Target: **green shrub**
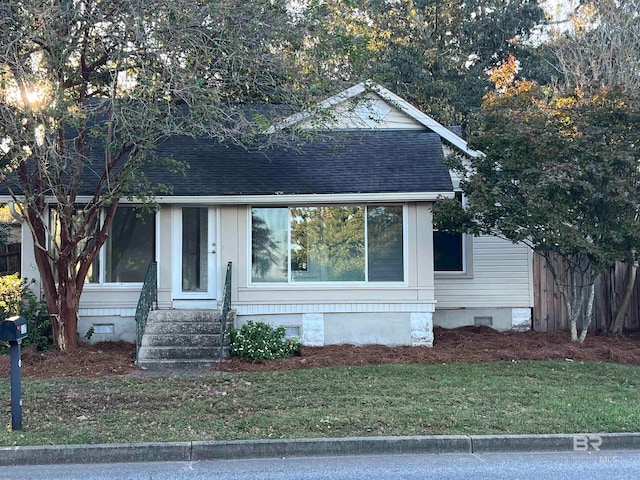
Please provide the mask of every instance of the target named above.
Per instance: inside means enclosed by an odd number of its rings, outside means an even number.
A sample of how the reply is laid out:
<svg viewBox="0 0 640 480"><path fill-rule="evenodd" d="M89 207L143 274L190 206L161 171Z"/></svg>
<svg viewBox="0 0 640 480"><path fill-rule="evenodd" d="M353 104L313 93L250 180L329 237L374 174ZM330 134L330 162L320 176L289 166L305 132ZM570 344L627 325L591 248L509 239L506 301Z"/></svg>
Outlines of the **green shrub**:
<svg viewBox="0 0 640 480"><path fill-rule="evenodd" d="M53 344L51 325L46 304L38 299L29 288L29 282L25 279L21 280L17 273L0 277L0 320L16 315L22 315L27 321L27 337L22 341L22 346L35 346L40 351L51 348ZM7 344L0 343L0 354L6 353Z"/></svg>
<svg viewBox="0 0 640 480"><path fill-rule="evenodd" d="M295 339L285 339L285 327L274 327L262 322L257 322L249 321L239 329L233 329L229 331L230 343L230 355L237 356L248 360L263 359L273 359L289 357L298 354L300 346L300 342Z"/></svg>

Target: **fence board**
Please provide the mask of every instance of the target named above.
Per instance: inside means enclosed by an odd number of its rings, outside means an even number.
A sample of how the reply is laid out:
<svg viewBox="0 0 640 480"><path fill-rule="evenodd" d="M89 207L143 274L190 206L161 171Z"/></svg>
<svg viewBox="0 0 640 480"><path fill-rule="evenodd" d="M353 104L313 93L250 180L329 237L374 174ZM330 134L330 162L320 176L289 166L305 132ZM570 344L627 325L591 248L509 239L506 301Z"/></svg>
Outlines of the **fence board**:
<svg viewBox="0 0 640 480"><path fill-rule="evenodd" d="M567 311L563 304L560 293L553 283L553 278L546 265L544 258L534 253L533 273L534 277L534 295L535 303L533 311L533 330L547 332L569 329ZM594 306L594 319L589 330L598 331L610 322L609 315L621 302L626 283L627 265L619 263L609 272L603 275L596 283ZM629 306L625 315L624 330L631 331L640 330L640 278L636 278L634 289Z"/></svg>

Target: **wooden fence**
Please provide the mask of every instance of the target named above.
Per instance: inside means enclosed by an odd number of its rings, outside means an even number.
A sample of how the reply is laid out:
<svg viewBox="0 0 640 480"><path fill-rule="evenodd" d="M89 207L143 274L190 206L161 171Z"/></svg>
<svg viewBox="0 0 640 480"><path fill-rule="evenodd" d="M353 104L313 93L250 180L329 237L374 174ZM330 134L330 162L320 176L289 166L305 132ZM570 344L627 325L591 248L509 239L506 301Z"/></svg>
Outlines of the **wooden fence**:
<svg viewBox="0 0 640 480"><path fill-rule="evenodd" d="M554 285L553 278L546 265L544 258L534 253L533 269L534 291L533 330L547 332L569 329L567 312L558 289ZM619 264L607 274L602 276L596 283L594 307L594 319L589 330L600 331L606 325L610 323L610 315L621 301L626 284L627 266L623 264ZM635 288L625 317L624 328L627 332L640 330L640 278L636 278ZM637 276L640 277L640 269Z"/></svg>
<svg viewBox="0 0 640 480"><path fill-rule="evenodd" d="M21 247L21 243L12 243L14 244L0 245L0 275L4 275L16 273L20 273Z"/></svg>

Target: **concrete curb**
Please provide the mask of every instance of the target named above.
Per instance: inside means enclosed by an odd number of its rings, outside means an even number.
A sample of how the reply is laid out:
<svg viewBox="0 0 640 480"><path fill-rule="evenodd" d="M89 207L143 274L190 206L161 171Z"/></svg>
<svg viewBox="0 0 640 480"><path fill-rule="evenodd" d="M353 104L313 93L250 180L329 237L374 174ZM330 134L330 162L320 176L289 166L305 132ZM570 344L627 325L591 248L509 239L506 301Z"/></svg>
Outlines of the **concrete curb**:
<svg viewBox="0 0 640 480"><path fill-rule="evenodd" d="M488 453L509 452L580 452L604 450L640 450L640 433L607 433L601 434L504 435L450 436L413 436L264 440L158 443L0 447L0 466L21 465L152 462L163 461L192 461L234 459L313 456L329 456L395 454Z"/></svg>

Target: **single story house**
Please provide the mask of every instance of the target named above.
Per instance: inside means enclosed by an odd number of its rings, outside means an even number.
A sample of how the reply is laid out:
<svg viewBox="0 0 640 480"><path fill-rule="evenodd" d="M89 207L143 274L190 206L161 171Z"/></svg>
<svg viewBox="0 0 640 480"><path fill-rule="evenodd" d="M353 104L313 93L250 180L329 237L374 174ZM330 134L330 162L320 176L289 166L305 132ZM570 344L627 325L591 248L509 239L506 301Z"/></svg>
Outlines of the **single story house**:
<svg viewBox="0 0 640 480"><path fill-rule="evenodd" d="M326 100L315 110L287 117L271 129L330 127L332 136L319 134L295 148L279 146L253 151L213 140L176 137L159 147L160 155L169 155L190 165L184 176L149 178L173 186L172 194L157 197L159 212L139 215L126 200L119 207L110 234L81 297L79 335L93 328L92 341L136 339L134 315L148 263L157 260L158 309L220 309L227 263L232 263L231 301L237 326L250 319L285 326L289 335L298 335L306 345L352 344L433 345L433 324L448 327L481 324L504 330L530 328L533 302L532 251L497 238L447 234L433 231L432 206L439 197L456 195L457 183L442 161L450 152L472 157L481 153L470 149L455 128L446 128L382 86L362 83ZM22 275L39 282L30 231L23 227Z"/></svg>

